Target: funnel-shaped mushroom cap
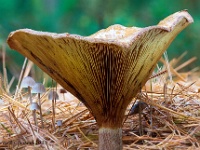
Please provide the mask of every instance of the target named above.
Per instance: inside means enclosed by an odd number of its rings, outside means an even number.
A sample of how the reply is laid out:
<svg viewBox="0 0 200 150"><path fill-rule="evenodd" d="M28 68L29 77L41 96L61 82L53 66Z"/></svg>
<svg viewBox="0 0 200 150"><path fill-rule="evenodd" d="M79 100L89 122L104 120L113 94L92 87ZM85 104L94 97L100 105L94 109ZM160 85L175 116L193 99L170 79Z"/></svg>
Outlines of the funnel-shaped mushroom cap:
<svg viewBox="0 0 200 150"><path fill-rule="evenodd" d="M125 111L128 105L132 99L143 86L152 72L157 62L168 47L177 34L193 21L192 17L184 10L171 15L162 21L156 26L152 26L144 28L126 27L119 25L113 25L90 36L86 37L66 33L62 34L49 33L45 32L40 32L27 29L18 30L10 34L7 42L11 48L16 50L34 62L44 71L70 92L82 101L89 109L95 117L99 126L121 126Z"/></svg>

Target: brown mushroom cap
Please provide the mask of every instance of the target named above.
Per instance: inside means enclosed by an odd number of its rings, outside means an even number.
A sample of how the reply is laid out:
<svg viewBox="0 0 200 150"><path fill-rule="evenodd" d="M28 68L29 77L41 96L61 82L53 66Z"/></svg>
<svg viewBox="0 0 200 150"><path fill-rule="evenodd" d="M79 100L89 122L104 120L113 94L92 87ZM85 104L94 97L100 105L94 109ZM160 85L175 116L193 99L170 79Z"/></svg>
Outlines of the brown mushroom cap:
<svg viewBox="0 0 200 150"><path fill-rule="evenodd" d="M66 90L62 88L62 89L59 90L59 92L63 94L68 92L66 91L68 90Z"/></svg>

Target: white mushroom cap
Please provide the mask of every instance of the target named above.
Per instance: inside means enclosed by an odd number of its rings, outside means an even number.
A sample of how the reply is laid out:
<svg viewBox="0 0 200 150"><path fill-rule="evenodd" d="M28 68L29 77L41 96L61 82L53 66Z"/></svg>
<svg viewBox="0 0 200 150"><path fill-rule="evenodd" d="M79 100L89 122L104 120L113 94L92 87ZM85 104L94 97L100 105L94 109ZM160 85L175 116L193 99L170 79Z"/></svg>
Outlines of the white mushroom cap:
<svg viewBox="0 0 200 150"><path fill-rule="evenodd" d="M32 77L28 76L27 76L23 78L21 84L21 88L25 88L32 87L35 83L34 79Z"/></svg>
<svg viewBox="0 0 200 150"><path fill-rule="evenodd" d="M46 92L44 85L41 83L36 83L32 86L32 90L31 93L38 93L42 94L42 93Z"/></svg>
<svg viewBox="0 0 200 150"><path fill-rule="evenodd" d="M62 120L57 120L57 123L56 121L57 126L62 126Z"/></svg>
<svg viewBox="0 0 200 150"><path fill-rule="evenodd" d="M30 106L30 110L38 110L39 108L38 104L36 103L38 102L33 102Z"/></svg>
<svg viewBox="0 0 200 150"><path fill-rule="evenodd" d="M59 99L59 97L56 91L52 91L52 89L49 93L48 98L50 100L54 100L57 99L55 100Z"/></svg>

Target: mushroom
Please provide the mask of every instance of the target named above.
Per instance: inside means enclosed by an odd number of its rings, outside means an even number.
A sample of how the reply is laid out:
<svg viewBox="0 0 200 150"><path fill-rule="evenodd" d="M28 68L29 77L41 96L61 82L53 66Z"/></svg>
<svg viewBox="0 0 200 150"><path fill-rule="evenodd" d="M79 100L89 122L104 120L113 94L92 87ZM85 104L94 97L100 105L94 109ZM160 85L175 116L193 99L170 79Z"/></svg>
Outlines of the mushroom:
<svg viewBox="0 0 200 150"><path fill-rule="evenodd" d="M38 103L36 102L32 102L30 106L30 109L32 112L33 117L35 125L37 125L36 109L37 111L39 108Z"/></svg>
<svg viewBox="0 0 200 150"><path fill-rule="evenodd" d="M38 103L37 102L33 102L30 106L30 110L34 111L32 110L38 110L39 108Z"/></svg>
<svg viewBox="0 0 200 150"><path fill-rule="evenodd" d="M163 20L157 25L144 28L132 27L125 27L121 25L113 25L90 36L85 37L68 33L60 34L44 32L40 32L28 29L21 29L10 33L7 41L11 49L14 49L31 60L55 80L68 91L78 98L88 108L95 118L99 127L99 150L118 150L122 149L122 124L125 114L126 109L131 101L141 89L148 79L152 72L157 62L179 32L194 21L187 11L183 10L173 14Z"/></svg>
<svg viewBox="0 0 200 150"><path fill-rule="evenodd" d="M60 93L63 94L63 100L65 100L65 95L67 92L67 90L66 90L62 88L61 90L60 88Z"/></svg>
<svg viewBox="0 0 200 150"><path fill-rule="evenodd" d="M48 95L48 99L51 100L58 100L59 98L59 97L56 91L51 90Z"/></svg>
<svg viewBox="0 0 200 150"><path fill-rule="evenodd" d="M143 114L141 114L143 109L145 109L148 105L144 102L137 100L139 101L135 101L137 102L132 106L128 115L131 115L139 113L139 131L141 137L143 134L142 117L141 119L142 115Z"/></svg>
<svg viewBox="0 0 200 150"><path fill-rule="evenodd" d="M21 84L21 86L19 87L24 88L28 88L28 92L30 103L30 109L31 109L35 125L37 125L36 110L32 110L31 108L34 107L35 104L31 104L33 103L32 98L31 92L31 88L34 86L35 82L33 78L29 76L27 76L23 78Z"/></svg>
<svg viewBox="0 0 200 150"><path fill-rule="evenodd" d="M56 124L57 124L58 127L61 127L62 125L62 120L57 120Z"/></svg>
<svg viewBox="0 0 200 150"><path fill-rule="evenodd" d="M139 111L141 111L147 107L148 105L144 102L140 101L136 101L136 103L132 106L128 115L131 115L136 114L141 112Z"/></svg>
<svg viewBox="0 0 200 150"><path fill-rule="evenodd" d="M30 101L30 105L32 102L31 92L31 88L35 83L35 82L33 78L29 76L27 76L23 78L21 84L21 88L28 88L28 92Z"/></svg>
<svg viewBox="0 0 200 150"><path fill-rule="evenodd" d="M55 109L56 100L60 98L59 97L56 91L51 90L49 93L48 98L48 99L52 101L52 111L53 115L52 117L53 127L55 131L55 112L56 114Z"/></svg>
<svg viewBox="0 0 200 150"><path fill-rule="evenodd" d="M32 88L31 94L32 93L37 93L38 95L38 100L40 113L40 117L42 126L43 129L44 127L42 113L41 102L40 98L40 94L41 94L45 92L46 92L44 85L41 83L35 83Z"/></svg>

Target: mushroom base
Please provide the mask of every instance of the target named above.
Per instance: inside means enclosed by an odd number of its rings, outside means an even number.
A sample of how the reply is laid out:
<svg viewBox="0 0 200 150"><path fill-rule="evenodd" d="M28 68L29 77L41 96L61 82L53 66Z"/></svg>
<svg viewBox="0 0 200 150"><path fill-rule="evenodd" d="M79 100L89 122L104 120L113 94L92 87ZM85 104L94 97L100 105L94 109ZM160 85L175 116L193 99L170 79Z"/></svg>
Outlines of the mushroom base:
<svg viewBox="0 0 200 150"><path fill-rule="evenodd" d="M99 130L99 150L122 150L122 129L120 128L114 128L116 129L111 128L107 128L101 127Z"/></svg>

